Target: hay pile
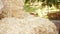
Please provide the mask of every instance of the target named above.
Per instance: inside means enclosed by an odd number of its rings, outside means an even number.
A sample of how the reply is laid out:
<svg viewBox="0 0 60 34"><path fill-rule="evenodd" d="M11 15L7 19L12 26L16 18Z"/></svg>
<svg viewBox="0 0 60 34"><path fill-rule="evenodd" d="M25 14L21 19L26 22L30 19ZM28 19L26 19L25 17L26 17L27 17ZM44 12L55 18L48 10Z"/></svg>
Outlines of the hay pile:
<svg viewBox="0 0 60 34"><path fill-rule="evenodd" d="M23 8L24 4L24 0L2 0L2 1L4 5L4 7L2 13L4 16L5 17L13 17L20 18L24 17L26 13L24 12L22 11L24 11Z"/></svg>
<svg viewBox="0 0 60 34"><path fill-rule="evenodd" d="M55 27L54 23L51 22L47 19L42 18L38 17L34 17L25 13L23 10L22 8L21 10L21 6L23 9L23 2L22 1L24 0L2 0L3 4L4 2L4 6L5 6L3 11L2 14L2 15L5 17L1 19L0 22L0 34L58 34L56 26ZM24 19L21 19L22 18Z"/></svg>
<svg viewBox="0 0 60 34"><path fill-rule="evenodd" d="M57 31L57 30L54 24L47 19L41 18L37 18L25 19L27 18L23 19L13 18L2 18L4 19L0 20L0 34L58 34Z"/></svg>

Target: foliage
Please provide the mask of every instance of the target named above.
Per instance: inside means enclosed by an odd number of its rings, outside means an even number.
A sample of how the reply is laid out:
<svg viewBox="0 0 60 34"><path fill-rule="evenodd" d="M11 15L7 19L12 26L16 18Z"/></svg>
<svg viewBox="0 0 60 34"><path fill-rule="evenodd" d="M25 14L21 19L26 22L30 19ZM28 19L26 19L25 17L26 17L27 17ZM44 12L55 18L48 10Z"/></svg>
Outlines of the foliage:
<svg viewBox="0 0 60 34"><path fill-rule="evenodd" d="M26 12L30 12L30 13L35 11L37 9L35 8L30 7L29 3L28 5L25 4L24 8Z"/></svg>
<svg viewBox="0 0 60 34"><path fill-rule="evenodd" d="M25 3L24 9L28 12L31 12L29 13L37 11L38 13L38 14L42 15L44 13L48 10L57 10L58 2L58 0L26 0ZM31 4L32 4L32 5L31 6ZM34 7L31 7L32 6ZM46 8L46 6L47 6L47 7Z"/></svg>

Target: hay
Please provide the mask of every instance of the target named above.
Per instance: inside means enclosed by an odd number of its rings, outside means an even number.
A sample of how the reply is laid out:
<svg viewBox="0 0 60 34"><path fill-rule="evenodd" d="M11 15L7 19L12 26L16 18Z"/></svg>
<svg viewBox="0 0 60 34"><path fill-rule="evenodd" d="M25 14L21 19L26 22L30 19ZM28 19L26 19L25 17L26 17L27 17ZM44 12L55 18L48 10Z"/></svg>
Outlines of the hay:
<svg viewBox="0 0 60 34"><path fill-rule="evenodd" d="M2 18L4 19L0 20L0 34L58 34L57 31L56 26L51 22L47 19L41 18L37 18L25 19L27 18L23 19L13 18Z"/></svg>

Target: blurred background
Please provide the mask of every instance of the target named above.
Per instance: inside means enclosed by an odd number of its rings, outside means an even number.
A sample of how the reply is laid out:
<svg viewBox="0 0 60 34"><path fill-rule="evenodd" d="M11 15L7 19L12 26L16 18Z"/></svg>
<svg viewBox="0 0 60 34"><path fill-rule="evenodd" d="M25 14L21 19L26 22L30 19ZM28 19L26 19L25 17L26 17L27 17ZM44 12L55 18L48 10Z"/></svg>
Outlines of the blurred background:
<svg viewBox="0 0 60 34"><path fill-rule="evenodd" d="M60 0L25 0L24 9L24 10L30 14L35 16L36 17L40 17L48 19L55 23L56 27L57 26L59 33L60 34Z"/></svg>

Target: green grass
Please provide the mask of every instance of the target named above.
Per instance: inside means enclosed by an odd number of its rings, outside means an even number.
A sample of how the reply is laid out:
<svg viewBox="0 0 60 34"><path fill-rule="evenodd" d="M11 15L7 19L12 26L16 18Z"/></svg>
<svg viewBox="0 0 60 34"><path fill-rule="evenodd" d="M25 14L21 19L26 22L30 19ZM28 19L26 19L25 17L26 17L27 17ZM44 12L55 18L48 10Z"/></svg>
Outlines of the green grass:
<svg viewBox="0 0 60 34"><path fill-rule="evenodd" d="M33 12L37 9L36 8L30 7L29 3L27 6L25 3L24 8L26 12Z"/></svg>

